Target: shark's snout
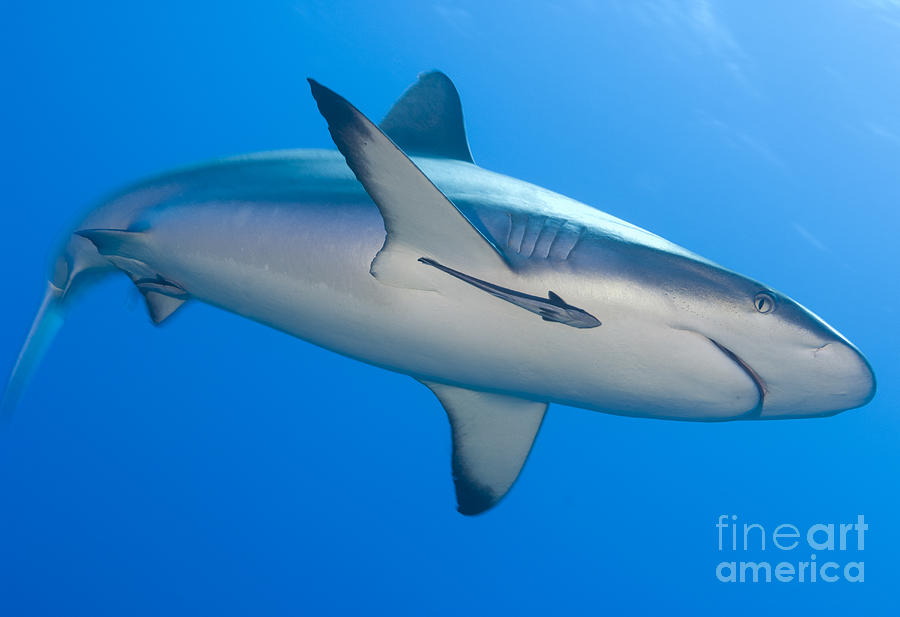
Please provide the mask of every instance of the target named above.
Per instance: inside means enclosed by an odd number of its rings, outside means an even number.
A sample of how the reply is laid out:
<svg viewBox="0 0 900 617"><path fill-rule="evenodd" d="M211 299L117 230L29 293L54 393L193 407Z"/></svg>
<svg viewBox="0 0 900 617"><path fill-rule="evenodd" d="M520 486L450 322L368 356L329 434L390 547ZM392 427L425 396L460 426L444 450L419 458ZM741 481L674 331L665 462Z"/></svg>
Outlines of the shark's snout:
<svg viewBox="0 0 900 617"><path fill-rule="evenodd" d="M824 417L865 405L874 397L876 385L872 368L860 351L846 338L822 319L789 297L771 290L754 294L746 291L760 285L736 279L735 303L716 303L706 314L712 316L694 330L702 333L756 385L759 393L759 407L744 415L742 419L779 419ZM752 309L747 309L744 300L754 298ZM760 298L769 302L759 306L755 304Z"/></svg>
<svg viewBox="0 0 900 617"><path fill-rule="evenodd" d="M874 397L876 386L874 372L865 357L851 344L841 339L835 339L820 346L798 352L782 372L775 372L765 377L766 393L760 418L769 419L827 416L865 405Z"/></svg>

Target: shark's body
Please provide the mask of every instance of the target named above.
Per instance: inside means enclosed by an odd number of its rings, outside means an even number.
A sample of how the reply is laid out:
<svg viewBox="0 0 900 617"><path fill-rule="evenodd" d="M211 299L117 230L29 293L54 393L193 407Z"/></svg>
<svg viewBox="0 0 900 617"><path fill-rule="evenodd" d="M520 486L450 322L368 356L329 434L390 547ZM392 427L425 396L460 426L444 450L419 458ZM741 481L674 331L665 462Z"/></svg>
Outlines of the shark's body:
<svg viewBox="0 0 900 617"><path fill-rule="evenodd" d="M435 392L450 415L454 436L454 469L461 512L479 513L499 500L518 475L549 401L625 415L690 420L719 420L827 415L868 402L874 391L874 377L862 356L836 332L791 300L637 227L553 192L479 168L471 162L453 87L441 74L424 75L381 124L403 152L345 101L313 82L314 93L341 152L298 150L237 157L161 176L119 193L88 216L70 240L54 272L46 300L13 377L11 391L16 395L47 338L48 325L83 272L116 268L128 274L145 295L154 321L162 322L187 299L197 299L243 315L329 349L421 380Z"/></svg>

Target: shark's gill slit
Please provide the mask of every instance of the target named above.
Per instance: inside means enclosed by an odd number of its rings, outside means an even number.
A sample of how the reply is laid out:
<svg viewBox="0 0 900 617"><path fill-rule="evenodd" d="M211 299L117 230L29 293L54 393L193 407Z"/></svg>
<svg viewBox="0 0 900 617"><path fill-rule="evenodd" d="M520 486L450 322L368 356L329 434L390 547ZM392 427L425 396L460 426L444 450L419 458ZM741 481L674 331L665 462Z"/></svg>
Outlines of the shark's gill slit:
<svg viewBox="0 0 900 617"><path fill-rule="evenodd" d="M754 383L759 393L759 402L756 408L749 413L747 417L755 417L761 414L762 409L767 391L766 384L758 374L745 362L736 354L726 347L722 345L712 338L706 337L707 339L736 364L749 376Z"/></svg>

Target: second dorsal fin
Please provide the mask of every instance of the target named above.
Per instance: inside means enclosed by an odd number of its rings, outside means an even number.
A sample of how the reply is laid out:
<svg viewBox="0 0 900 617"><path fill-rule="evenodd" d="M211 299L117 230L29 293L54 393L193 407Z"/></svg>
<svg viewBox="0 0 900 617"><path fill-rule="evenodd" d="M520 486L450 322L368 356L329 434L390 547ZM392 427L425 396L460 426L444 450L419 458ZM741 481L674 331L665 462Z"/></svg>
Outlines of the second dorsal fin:
<svg viewBox="0 0 900 617"><path fill-rule="evenodd" d="M395 103L380 124L382 131L390 137L393 142L409 155L440 157L473 162L466 136L460 100L457 90L449 78L439 70L422 74Z"/></svg>

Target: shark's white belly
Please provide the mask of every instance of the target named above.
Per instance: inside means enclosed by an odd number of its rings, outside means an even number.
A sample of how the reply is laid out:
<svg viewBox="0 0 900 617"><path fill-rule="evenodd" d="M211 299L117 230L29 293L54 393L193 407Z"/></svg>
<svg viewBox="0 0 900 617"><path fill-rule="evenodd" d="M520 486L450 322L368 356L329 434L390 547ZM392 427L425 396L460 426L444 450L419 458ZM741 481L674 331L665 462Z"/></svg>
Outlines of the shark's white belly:
<svg viewBox="0 0 900 617"><path fill-rule="evenodd" d="M703 337L648 318L638 307L623 308L622 302L604 304L592 281L582 281L583 288L559 288L565 281L533 278L516 281L529 293L546 295L549 286L560 293L599 299L589 308L604 324L589 331L551 322L411 259L409 265L435 277L437 292L387 286L369 274L369 265L385 239L381 215L370 201L332 204L207 204L173 207L158 215L148 234L151 266L199 299L266 324L326 348L372 364L425 379L629 415L703 419L731 418L751 411L759 401L756 387L746 374Z"/></svg>

